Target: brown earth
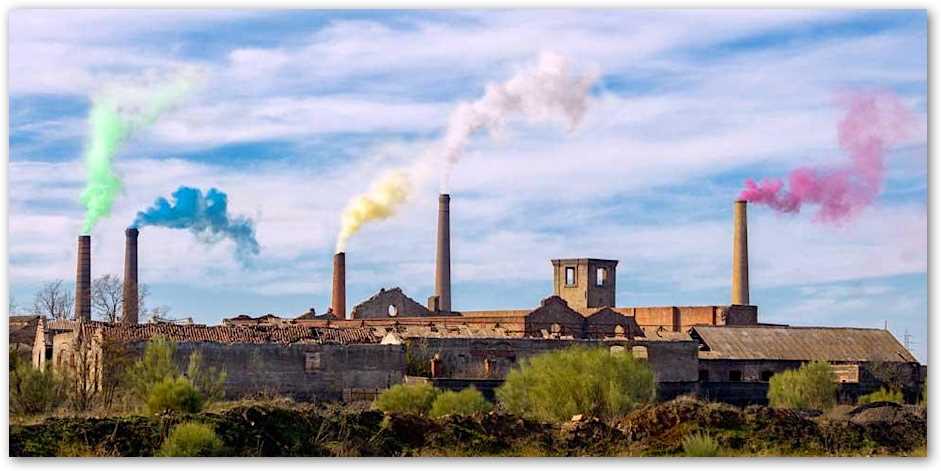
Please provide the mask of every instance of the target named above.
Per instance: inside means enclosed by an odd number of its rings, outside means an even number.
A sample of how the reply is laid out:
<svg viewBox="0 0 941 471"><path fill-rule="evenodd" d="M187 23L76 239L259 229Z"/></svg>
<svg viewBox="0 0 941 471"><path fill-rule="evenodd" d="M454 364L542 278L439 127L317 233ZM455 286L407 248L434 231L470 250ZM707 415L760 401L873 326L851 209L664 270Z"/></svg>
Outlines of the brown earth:
<svg viewBox="0 0 941 471"><path fill-rule="evenodd" d="M365 409L265 403L240 404L223 410L198 414L155 417L59 417L28 425L11 425L10 456L60 456L77 452L100 456L152 456L173 425L192 419L214 425L230 456L658 456L682 454L682 438L698 430L715 437L726 455L740 456L895 455L925 447L927 428L924 408L886 403L836 408L827 414L752 406L743 408L682 398L645 406L611 424L588 416L560 424L545 424L498 412L474 416L449 416L437 419L383 413Z"/></svg>

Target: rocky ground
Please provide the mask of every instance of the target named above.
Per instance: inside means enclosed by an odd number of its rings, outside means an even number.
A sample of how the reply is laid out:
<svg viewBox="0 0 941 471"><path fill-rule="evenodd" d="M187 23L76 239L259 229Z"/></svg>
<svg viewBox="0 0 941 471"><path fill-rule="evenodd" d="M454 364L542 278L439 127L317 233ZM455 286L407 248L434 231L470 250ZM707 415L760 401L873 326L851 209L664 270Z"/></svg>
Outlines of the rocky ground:
<svg viewBox="0 0 941 471"><path fill-rule="evenodd" d="M926 442L926 413L923 407L876 403L856 407L840 406L827 414L752 406L744 408L684 398L646 406L611 424L587 416L562 424L538 423L498 412L472 417L450 416L436 420L404 415L387 415L362 408L325 407L267 402L237 404L201 414L154 417L53 417L34 424L11 425L10 456L152 456L172 426L182 421L195 420L213 424L231 456L682 456L681 440L691 432L704 431L716 438L727 456L798 456L923 455Z"/></svg>

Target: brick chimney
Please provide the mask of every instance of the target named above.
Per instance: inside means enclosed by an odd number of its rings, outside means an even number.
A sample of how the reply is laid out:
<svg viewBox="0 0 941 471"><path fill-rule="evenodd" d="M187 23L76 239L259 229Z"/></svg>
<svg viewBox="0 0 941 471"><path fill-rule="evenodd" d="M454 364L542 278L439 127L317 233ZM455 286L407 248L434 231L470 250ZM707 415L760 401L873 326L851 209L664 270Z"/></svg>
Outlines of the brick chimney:
<svg viewBox="0 0 941 471"><path fill-rule="evenodd" d="M75 288L75 304L74 311L75 319L81 321L91 321L91 291L90 246L91 242L90 235L80 235L78 238L78 247L77 270Z"/></svg>
<svg viewBox="0 0 941 471"><path fill-rule="evenodd" d="M733 243L732 266L732 281L731 304L736 305L750 305L749 293L748 254L747 231L747 202L743 200L734 201L733 210Z"/></svg>
<svg viewBox="0 0 941 471"><path fill-rule="evenodd" d="M345 252L340 252L335 254L334 258L333 281L331 308L334 315L337 319L346 319L346 314L345 257Z"/></svg>
<svg viewBox="0 0 941 471"><path fill-rule="evenodd" d="M123 288L123 297L122 301L123 309L123 313L122 322L126 324L139 324L139 318L138 268L138 242L139 230L136 228L128 228L125 232L126 236L125 255L125 268Z"/></svg>
<svg viewBox="0 0 941 471"><path fill-rule="evenodd" d="M450 196L447 194L440 194L439 199L438 219L437 232L437 245L435 275L435 289L436 307L442 312L451 312L451 288L450 265L450 243L449 206Z"/></svg>

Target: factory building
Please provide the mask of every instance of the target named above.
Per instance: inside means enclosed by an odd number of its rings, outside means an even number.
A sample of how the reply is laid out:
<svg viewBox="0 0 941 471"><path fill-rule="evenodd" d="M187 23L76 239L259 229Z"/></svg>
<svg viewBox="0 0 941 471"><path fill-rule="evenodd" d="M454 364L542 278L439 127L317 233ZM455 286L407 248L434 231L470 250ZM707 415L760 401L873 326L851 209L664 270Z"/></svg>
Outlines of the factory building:
<svg viewBox="0 0 941 471"><path fill-rule="evenodd" d="M312 311L296 316L238 316L224 319L221 325L138 324L136 306L127 306L122 324L93 323L83 312L88 303L86 291L77 292L75 321L36 321L32 360L38 366L49 363L58 368L74 367L78 357L96 359L95 374L108 374L104 364L111 344L120 344L128 355L139 355L146 341L159 335L178 342L180 355L199 350L209 366L227 369L226 392L234 397L261 390L289 395L301 400L366 400L391 385L405 381L430 381L441 387L457 389L472 385L490 396L511 368L528 356L572 345L596 345L615 351L627 351L651 364L661 399L689 393L737 404L766 403L767 384L772 374L815 360L829 361L837 375L842 399L848 401L890 382L914 398L925 381L926 370L888 330L829 327L796 327L760 323L758 307L749 302L746 202L733 203L731 297L727 305L671 306L617 306L617 260L594 258L563 258L551 260L553 292L531 309L470 311L454 304L451 294L450 247L450 196L441 194L439 201L433 294L423 306L398 288L384 289L346 311L346 253L334 255L331 306L323 316ZM137 232L126 232L126 285L137 290ZM90 237L79 238L78 286L90 279Z"/></svg>

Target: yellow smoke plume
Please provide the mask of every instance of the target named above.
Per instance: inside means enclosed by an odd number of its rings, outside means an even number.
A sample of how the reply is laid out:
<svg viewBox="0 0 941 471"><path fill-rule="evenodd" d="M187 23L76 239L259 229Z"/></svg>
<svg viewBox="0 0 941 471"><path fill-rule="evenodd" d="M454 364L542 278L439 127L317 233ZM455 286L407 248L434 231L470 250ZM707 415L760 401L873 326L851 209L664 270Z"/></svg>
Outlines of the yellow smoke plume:
<svg viewBox="0 0 941 471"><path fill-rule="evenodd" d="M351 200L345 209L341 217L341 227L338 237L336 249L337 253L345 251L348 240L353 235L366 223L371 221L385 219L393 215L401 204L405 202L411 191L411 184L408 174L400 170L395 170L387 173L374 183L368 192L357 196Z"/></svg>

